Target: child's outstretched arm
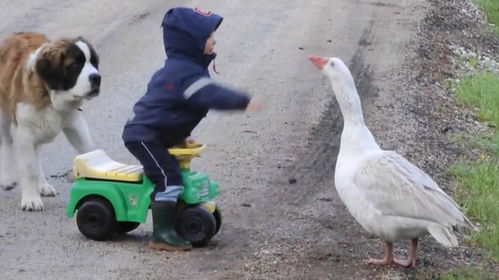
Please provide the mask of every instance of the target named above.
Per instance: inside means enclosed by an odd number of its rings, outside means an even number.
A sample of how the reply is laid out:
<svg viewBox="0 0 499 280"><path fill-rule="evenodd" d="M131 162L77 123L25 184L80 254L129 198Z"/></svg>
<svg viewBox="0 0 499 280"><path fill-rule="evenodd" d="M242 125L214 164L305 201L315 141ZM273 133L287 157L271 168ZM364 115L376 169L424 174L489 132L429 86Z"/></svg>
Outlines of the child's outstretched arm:
<svg viewBox="0 0 499 280"><path fill-rule="evenodd" d="M223 86L212 79L207 77L200 77L202 78L195 79L184 91L183 95L186 100L193 105L198 107L222 110L243 110L247 108L251 98L246 94L240 91Z"/></svg>
<svg viewBox="0 0 499 280"><path fill-rule="evenodd" d="M261 110L262 106L262 102L260 98L258 97L252 97L246 108L247 113L248 112L257 111Z"/></svg>

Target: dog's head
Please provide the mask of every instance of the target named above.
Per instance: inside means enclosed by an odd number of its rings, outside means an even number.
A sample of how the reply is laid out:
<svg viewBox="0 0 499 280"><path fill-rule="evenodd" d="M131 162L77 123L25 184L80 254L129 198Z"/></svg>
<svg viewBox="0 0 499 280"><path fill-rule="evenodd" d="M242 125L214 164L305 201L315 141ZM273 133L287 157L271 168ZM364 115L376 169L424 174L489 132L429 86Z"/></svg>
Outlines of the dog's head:
<svg viewBox="0 0 499 280"><path fill-rule="evenodd" d="M61 39L47 44L41 47L35 54L35 69L38 74L52 92L51 99L58 99L63 102L74 101L79 101L83 99L90 99L99 94L100 90L101 77L98 68L98 57L94 49L87 41L80 37L73 39Z"/></svg>

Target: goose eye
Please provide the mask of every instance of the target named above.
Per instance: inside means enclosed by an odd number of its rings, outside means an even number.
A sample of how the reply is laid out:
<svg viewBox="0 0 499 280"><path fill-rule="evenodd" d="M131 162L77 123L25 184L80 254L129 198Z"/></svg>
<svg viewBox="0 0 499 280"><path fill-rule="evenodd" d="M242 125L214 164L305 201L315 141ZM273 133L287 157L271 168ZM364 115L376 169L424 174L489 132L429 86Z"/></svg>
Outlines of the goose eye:
<svg viewBox="0 0 499 280"><path fill-rule="evenodd" d="M334 67L334 62L332 60L330 63L331 68L332 67Z"/></svg>

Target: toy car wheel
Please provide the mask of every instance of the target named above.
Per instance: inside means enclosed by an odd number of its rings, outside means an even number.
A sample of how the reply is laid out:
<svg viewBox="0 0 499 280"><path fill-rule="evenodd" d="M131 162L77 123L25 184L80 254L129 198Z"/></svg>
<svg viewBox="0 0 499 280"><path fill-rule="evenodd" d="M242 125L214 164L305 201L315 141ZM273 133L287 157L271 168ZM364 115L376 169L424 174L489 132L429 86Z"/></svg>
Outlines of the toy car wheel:
<svg viewBox="0 0 499 280"><path fill-rule="evenodd" d="M117 222L116 230L115 231L120 234L124 234L133 230L137 228L140 224L141 223L135 222Z"/></svg>
<svg viewBox="0 0 499 280"><path fill-rule="evenodd" d="M76 220L79 231L86 237L94 240L101 241L108 239L114 232L116 227L116 222L114 210L107 200L100 198L93 198L86 201L78 208Z"/></svg>
<svg viewBox="0 0 499 280"><path fill-rule="evenodd" d="M177 221L177 231L182 237L191 242L194 247L200 247L206 245L216 232L217 223L213 214L203 207L198 205L191 207L185 208L179 215Z"/></svg>
<svg viewBox="0 0 499 280"><path fill-rule="evenodd" d="M221 227L222 221L222 217L221 213L220 208L216 207L214 213L213 211L213 215L215 219L216 223L216 228L215 233L216 235L219 231Z"/></svg>

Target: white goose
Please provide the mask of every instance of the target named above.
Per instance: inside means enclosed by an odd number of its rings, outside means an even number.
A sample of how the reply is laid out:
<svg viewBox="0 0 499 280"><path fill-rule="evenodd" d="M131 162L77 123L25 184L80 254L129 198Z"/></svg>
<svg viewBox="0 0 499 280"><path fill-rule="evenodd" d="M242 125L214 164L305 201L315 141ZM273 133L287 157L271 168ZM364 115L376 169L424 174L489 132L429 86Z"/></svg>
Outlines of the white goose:
<svg viewBox="0 0 499 280"><path fill-rule="evenodd" d="M415 265L419 237L428 233L432 235L438 242L447 247L458 246L457 239L453 232L453 227L464 226L476 229L464 215L457 204L424 172L394 151L385 151L380 148L364 122L361 105L352 75L346 65L339 58L326 58L315 56L308 57L329 79L343 115L344 122L339 153L335 171L335 186L339 196L357 222L367 231L378 236L386 242L385 255L383 259L368 259L364 261L369 264L388 265L393 263L406 267L410 267ZM410 256L404 262L393 258L393 243L403 239L410 239L412 244Z"/></svg>

